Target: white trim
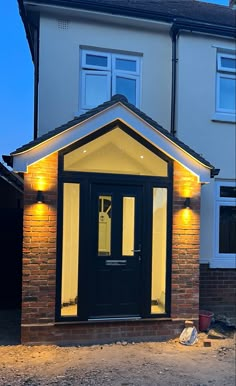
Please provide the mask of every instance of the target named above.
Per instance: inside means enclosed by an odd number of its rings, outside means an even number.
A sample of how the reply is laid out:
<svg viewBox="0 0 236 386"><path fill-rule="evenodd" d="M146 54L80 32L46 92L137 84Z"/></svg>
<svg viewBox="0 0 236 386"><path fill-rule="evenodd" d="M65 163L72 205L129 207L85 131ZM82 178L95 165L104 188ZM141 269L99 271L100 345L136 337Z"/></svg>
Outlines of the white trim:
<svg viewBox="0 0 236 386"><path fill-rule="evenodd" d="M209 266L211 267L209 268L219 268L232 269L236 268L236 257L232 258L227 258L228 257L224 258L213 258L210 262Z"/></svg>
<svg viewBox="0 0 236 386"><path fill-rule="evenodd" d="M232 59L236 61L236 55L232 53L217 52L216 63L216 113L231 114L235 114L236 110L236 108L231 109L229 108L222 108L220 105L220 94L221 96L220 80L223 78L227 78L232 80L232 81L236 80L236 68L234 67L226 67L222 65L222 59L227 58Z"/></svg>
<svg viewBox="0 0 236 386"><path fill-rule="evenodd" d="M228 53L232 54L230 53L235 53L236 51L235 47L234 46L235 44L233 36L231 39L233 40L233 46L232 44L228 45L219 45L213 44L212 47L217 49L221 52L224 53L224 52Z"/></svg>
<svg viewBox="0 0 236 386"><path fill-rule="evenodd" d="M218 71L226 72L230 72L235 73L236 71L236 67L228 67L222 66L222 59L225 58L232 59L236 61L236 55L223 53L218 53L217 58L217 65Z"/></svg>
<svg viewBox="0 0 236 386"><path fill-rule="evenodd" d="M220 92L221 94L220 85L220 79L223 78L227 78L235 81L236 83L236 76L232 74L220 73L218 71L217 75L217 79L216 102L216 111L219 112L231 114L235 114L235 112L236 110L234 109L221 108L220 105Z"/></svg>
<svg viewBox="0 0 236 386"><path fill-rule="evenodd" d="M81 65L83 69L87 69L104 70L110 70L111 66L111 54L107 53L103 51L95 51L82 49L81 52ZM105 57L107 58L107 66L102 66L87 64L86 61L86 57L87 55Z"/></svg>
<svg viewBox="0 0 236 386"><path fill-rule="evenodd" d="M220 188L225 186L234 187L236 186L236 181L226 181L220 180L222 181L216 181L215 188L215 201L214 216L215 220L214 222L215 226L214 233L214 247L213 251L214 255L210 262L210 267L215 268L236 268L236 253L219 253L219 238L220 216L220 206L236 206L236 198L232 197L220 197Z"/></svg>
<svg viewBox="0 0 236 386"><path fill-rule="evenodd" d="M132 111L122 104L118 102L99 113L76 125L71 127L59 134L28 150L14 155L13 158L13 170L20 172L26 172L28 166L51 154L60 150L98 130L106 125L119 119L169 157L178 162L197 176L200 182L205 183L209 183L211 179L210 176L210 168L203 164L186 151L179 146L174 142L145 121Z"/></svg>
<svg viewBox="0 0 236 386"><path fill-rule="evenodd" d="M214 113L212 117L212 121L226 122L229 123L236 123L236 113L232 114L228 113L215 112L217 113Z"/></svg>
<svg viewBox="0 0 236 386"><path fill-rule="evenodd" d="M133 55L129 55L119 54L114 53L113 55L112 53L112 71L116 72L120 72L125 74L136 75L140 76L140 63L139 65L140 59L141 58ZM136 62L136 71L128 70L117 69L116 66L116 61L117 59L133 61L134 62Z"/></svg>
<svg viewBox="0 0 236 386"><path fill-rule="evenodd" d="M85 101L86 79L87 75L102 75L106 74L107 78L107 99L105 100L110 100L112 95L117 94L116 87L116 77L118 76L123 77L127 79L135 79L136 85L135 106L140 107L141 82L140 84L141 74L141 60L142 56L123 54L115 52L111 52L98 49L88 49L80 48L80 85L79 89L80 93L79 104L79 112L86 111L97 106L92 106L86 105ZM133 61L136 63L136 70L134 71L116 69L116 59L125 59ZM107 66L89 65L86 62L86 54L97 56L103 56L107 58Z"/></svg>

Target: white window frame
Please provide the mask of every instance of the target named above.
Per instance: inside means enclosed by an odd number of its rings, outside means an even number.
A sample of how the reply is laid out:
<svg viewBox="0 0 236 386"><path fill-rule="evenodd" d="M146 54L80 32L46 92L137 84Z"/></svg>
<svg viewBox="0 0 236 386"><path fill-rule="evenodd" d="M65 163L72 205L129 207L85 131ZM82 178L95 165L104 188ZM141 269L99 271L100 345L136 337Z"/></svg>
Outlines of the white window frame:
<svg viewBox="0 0 236 386"><path fill-rule="evenodd" d="M236 55L223 53L218 53L217 58L217 67L218 71L227 72L229 72L236 73L236 68L234 67L225 67L221 65L221 59L223 58L227 58L236 60Z"/></svg>
<svg viewBox="0 0 236 386"><path fill-rule="evenodd" d="M90 106L86 104L85 95L85 83L86 75L90 74L107 76L107 83L108 90L107 92L108 96L107 100L111 99L112 95L116 95L116 78L119 76L128 79L134 79L136 82L136 95L135 106L138 107L140 106L140 91L141 85L140 81L141 73L141 56L124 54L95 50L81 49L80 81L81 85L80 90L80 103L79 109L80 113L85 112L92 108L97 106ZM127 60L132 60L136 62L136 71L133 71L116 69L116 59ZM90 65L86 63L86 58L87 54L107 57L107 66Z"/></svg>
<svg viewBox="0 0 236 386"><path fill-rule="evenodd" d="M88 50L81 50L81 68L90 70L88 69L101 70L99 71L106 70L110 71L109 70L111 67L111 55L108 53L98 51ZM106 57L107 59L107 66L100 66L88 64L86 62L86 56L89 55Z"/></svg>
<svg viewBox="0 0 236 386"><path fill-rule="evenodd" d="M221 108L220 105L220 79L223 78L228 78L236 81L236 74L235 76L236 71L234 67L226 67L222 66L222 61L221 63L222 58L228 58L235 59L236 61L236 55L232 54L221 53L217 53L217 65L216 86L216 112L231 115L236 113L236 109L231 109Z"/></svg>
<svg viewBox="0 0 236 386"><path fill-rule="evenodd" d="M236 198L230 197L220 197L220 187L236 187L236 181L217 181L215 191L215 219L214 252L214 256L210 264L210 268L236 268L236 253L219 253L219 244L220 216L220 206L236 206Z"/></svg>

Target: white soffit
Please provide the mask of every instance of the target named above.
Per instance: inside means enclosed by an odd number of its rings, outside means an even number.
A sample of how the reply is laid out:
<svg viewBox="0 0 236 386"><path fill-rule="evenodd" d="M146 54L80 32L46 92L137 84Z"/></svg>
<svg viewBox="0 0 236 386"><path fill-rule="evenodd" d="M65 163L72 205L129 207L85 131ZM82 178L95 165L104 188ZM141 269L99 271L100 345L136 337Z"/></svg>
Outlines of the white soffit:
<svg viewBox="0 0 236 386"><path fill-rule="evenodd" d="M124 123L162 152L172 159L178 162L197 176L202 183L210 182L210 168L203 164L186 151L147 122L125 106L119 102L115 104L87 119L44 141L29 149L13 155L13 170L17 172L27 172L27 167L45 157L60 150L85 137L95 132L112 122L118 120L122 121Z"/></svg>

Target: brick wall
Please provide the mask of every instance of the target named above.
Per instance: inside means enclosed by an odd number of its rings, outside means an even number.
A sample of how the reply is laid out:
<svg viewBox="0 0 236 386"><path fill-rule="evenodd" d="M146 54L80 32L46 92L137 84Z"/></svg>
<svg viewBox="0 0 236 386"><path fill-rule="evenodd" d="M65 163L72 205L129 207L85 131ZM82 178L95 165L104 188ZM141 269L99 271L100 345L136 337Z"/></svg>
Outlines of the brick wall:
<svg viewBox="0 0 236 386"><path fill-rule="evenodd" d="M107 342L113 342L125 340L129 342L150 341L164 341L172 337L179 336L184 327L183 321L160 320L156 321L149 320L147 321L134 321L120 322L94 323L60 324L55 325L51 324L36 326L38 325L24 326L22 329L22 343L47 344L95 344Z"/></svg>
<svg viewBox="0 0 236 386"><path fill-rule="evenodd" d="M200 220L200 185L197 180L197 177L190 173L180 165L176 163L174 165L174 182L173 205L173 233L172 256L172 301L171 316L174 318L179 317L198 320L199 302L199 242ZM183 209L184 197L191 197L191 209Z"/></svg>
<svg viewBox="0 0 236 386"><path fill-rule="evenodd" d="M163 340L179 335L184 326L184 319L193 319L198 324L199 288L199 209L200 187L195 176L179 165L174 164L173 226L173 234L172 295L171 318L131 322L86 323L70 324L54 324L56 280L56 232L57 184L57 155L52 155L29 167L28 172L25 176L24 246L23 271L22 324L22 343L91 343L126 339L135 341L144 340ZM45 204L35 204L37 189L44 190ZM183 209L184 197L191 197L191 210Z"/></svg>
<svg viewBox="0 0 236 386"><path fill-rule="evenodd" d="M55 297L56 263L56 228L57 188L57 155L54 154L28 167L28 172L24 177L25 184L24 199L24 211L23 230L24 234L23 243L22 302L22 323L45 323L54 321ZM40 204L36 203L37 190L42 190L45 198L45 203Z"/></svg>
<svg viewBox="0 0 236 386"><path fill-rule="evenodd" d="M236 269L210 269L208 264L200 264L200 308L211 311L217 316L224 315L229 319L232 324L236 325Z"/></svg>

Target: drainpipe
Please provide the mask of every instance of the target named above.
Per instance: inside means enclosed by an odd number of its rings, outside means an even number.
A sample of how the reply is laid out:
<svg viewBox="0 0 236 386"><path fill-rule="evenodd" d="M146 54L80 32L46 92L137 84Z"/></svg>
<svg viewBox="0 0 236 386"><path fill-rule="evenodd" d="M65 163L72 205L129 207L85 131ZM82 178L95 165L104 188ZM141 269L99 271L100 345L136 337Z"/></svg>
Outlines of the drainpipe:
<svg viewBox="0 0 236 386"><path fill-rule="evenodd" d="M176 26L173 24L170 30L170 34L172 41L172 76L171 97L171 124L170 131L172 135L176 134L175 122L176 118L176 69L178 60L177 57L177 39L178 29L174 27Z"/></svg>
<svg viewBox="0 0 236 386"><path fill-rule="evenodd" d="M35 140L38 136L38 92L39 74L39 32L38 28L35 28L34 31L34 138Z"/></svg>

